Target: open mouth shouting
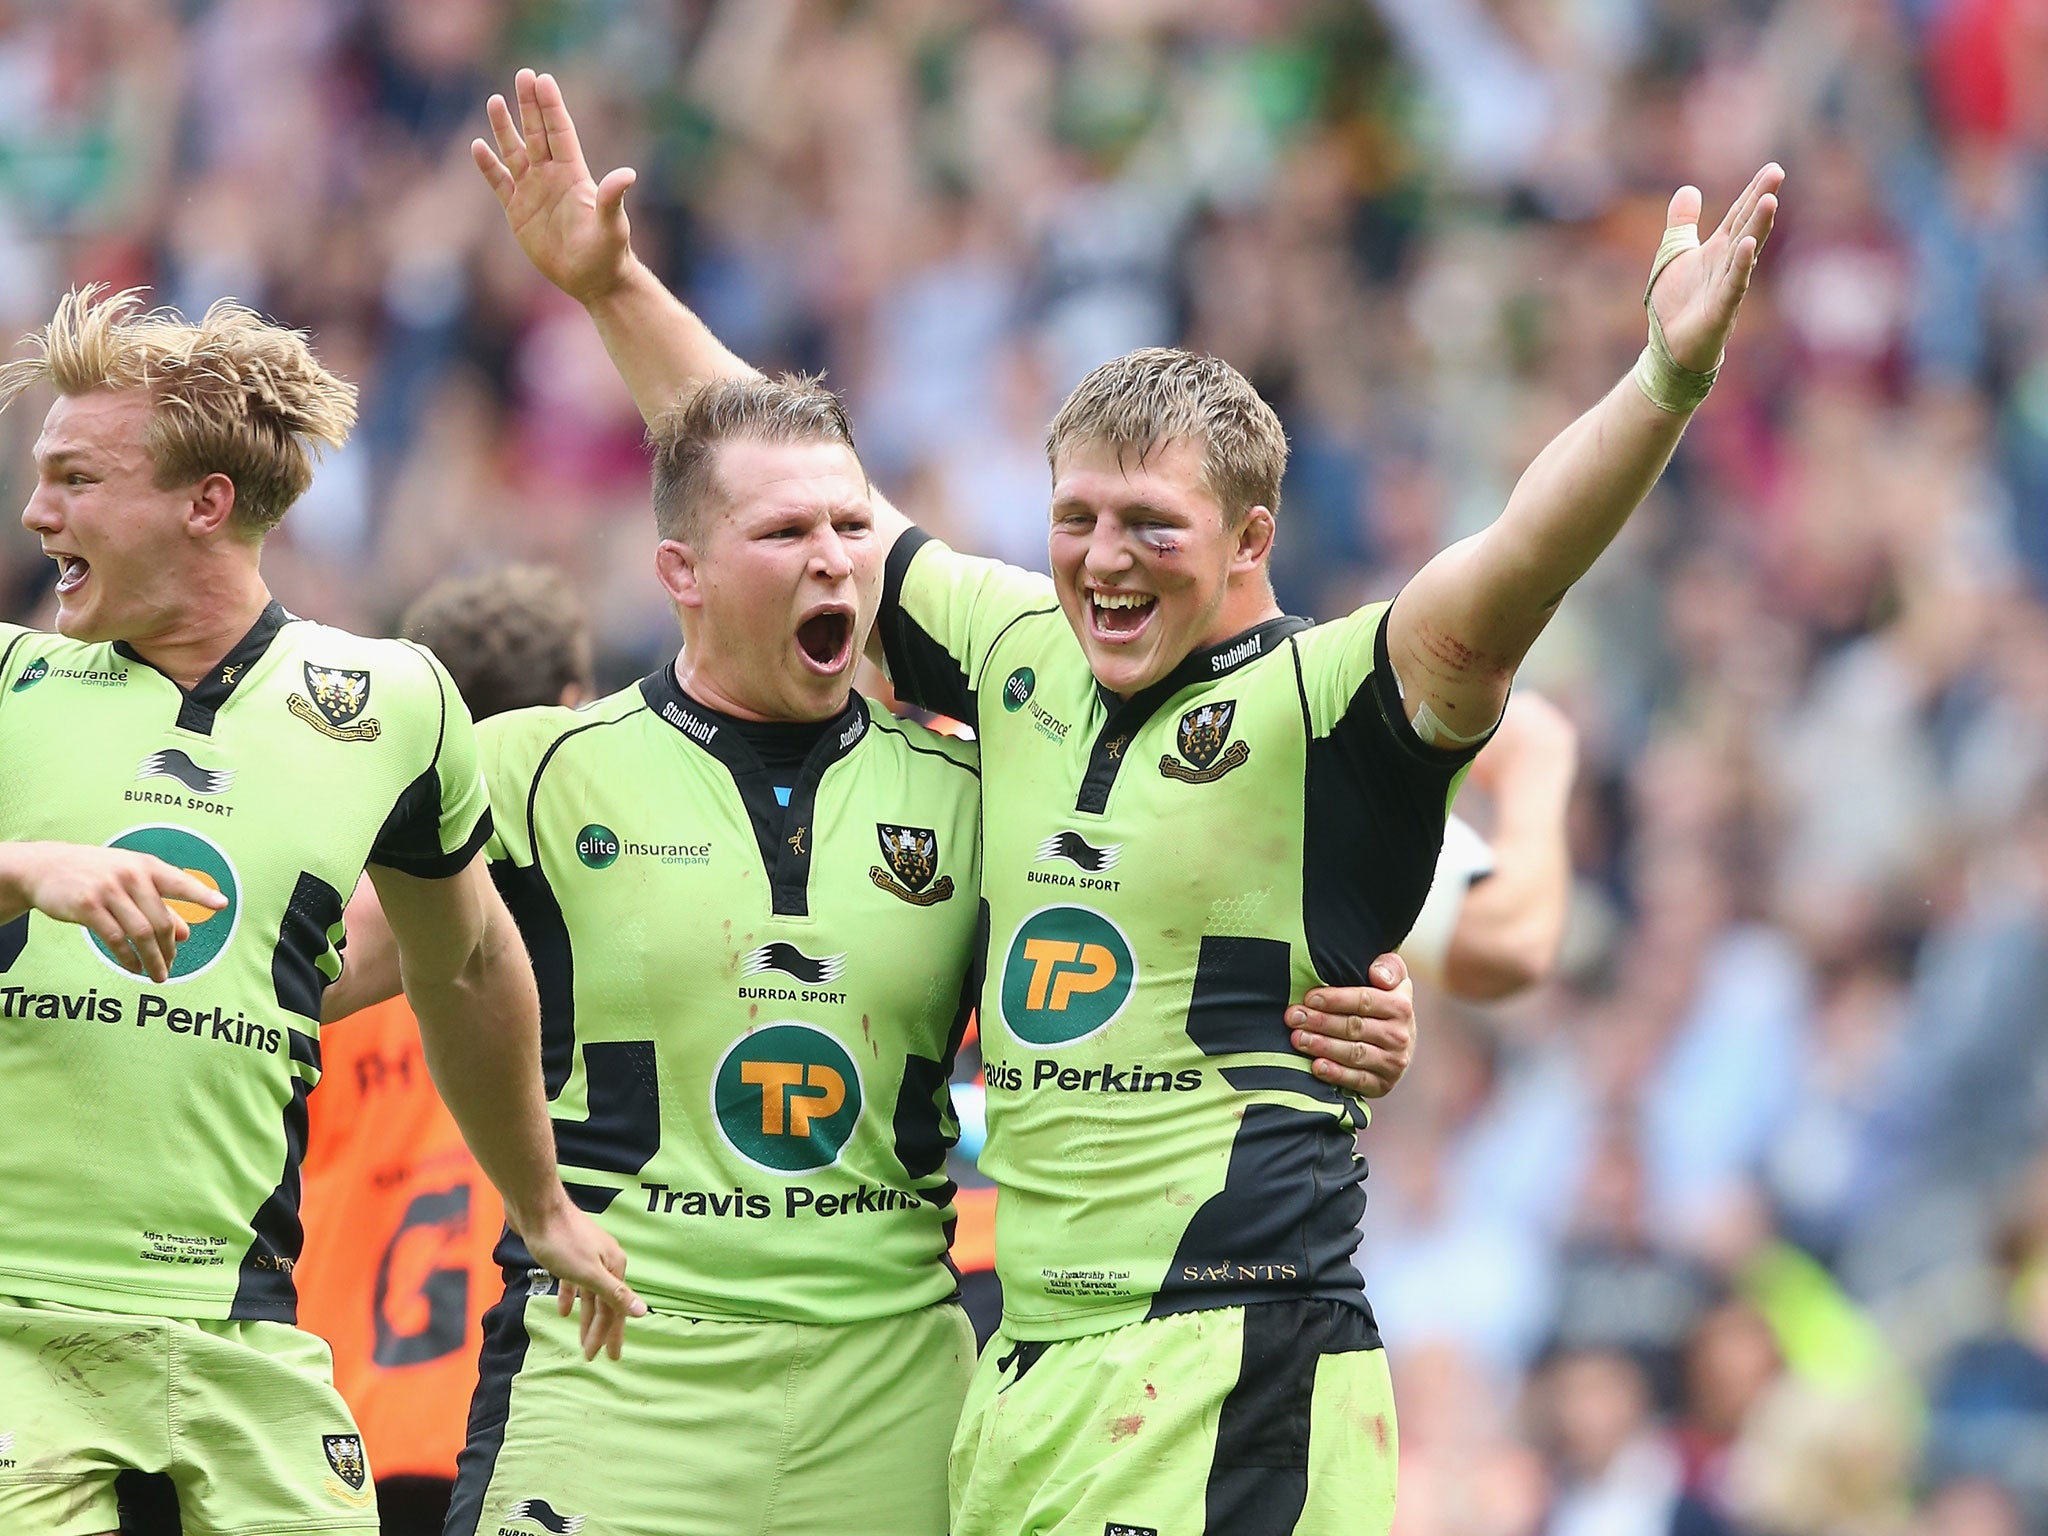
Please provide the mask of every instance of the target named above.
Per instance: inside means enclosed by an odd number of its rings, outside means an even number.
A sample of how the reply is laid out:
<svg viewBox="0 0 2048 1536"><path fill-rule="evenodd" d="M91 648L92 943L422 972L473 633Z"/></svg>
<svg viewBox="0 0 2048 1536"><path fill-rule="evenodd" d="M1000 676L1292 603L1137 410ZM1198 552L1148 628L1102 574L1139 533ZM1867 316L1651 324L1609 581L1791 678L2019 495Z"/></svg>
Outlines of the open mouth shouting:
<svg viewBox="0 0 2048 1536"><path fill-rule="evenodd" d="M1157 605L1157 598L1152 594L1136 592L1117 592L1090 588L1084 594L1088 627L1092 638L1110 644L1126 643L1141 635L1148 626Z"/></svg>
<svg viewBox="0 0 2048 1536"><path fill-rule="evenodd" d="M800 621L795 632L798 650L808 668L820 676L836 676L845 671L853 662L854 613L851 607L843 604L829 604L813 610Z"/></svg>
<svg viewBox="0 0 2048 1536"><path fill-rule="evenodd" d="M54 590L61 596L75 594L86 582L90 573L89 562L78 556L55 551L45 552L59 564L59 577Z"/></svg>

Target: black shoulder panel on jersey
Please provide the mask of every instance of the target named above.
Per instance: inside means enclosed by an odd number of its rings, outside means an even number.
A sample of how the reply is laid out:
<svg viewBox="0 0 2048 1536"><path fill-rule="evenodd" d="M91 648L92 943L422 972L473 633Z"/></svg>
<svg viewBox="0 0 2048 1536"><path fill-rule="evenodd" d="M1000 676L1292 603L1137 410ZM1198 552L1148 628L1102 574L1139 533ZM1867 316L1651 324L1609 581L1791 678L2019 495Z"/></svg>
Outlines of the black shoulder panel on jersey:
<svg viewBox="0 0 2048 1536"><path fill-rule="evenodd" d="M545 1097L551 1101L558 1096L572 1073L575 1047L574 964L573 947L561 908L538 863L523 867L504 861L493 861L489 867L491 877L512 915L528 953L539 993L541 1052Z"/></svg>
<svg viewBox="0 0 2048 1536"><path fill-rule="evenodd" d="M228 1316L233 1319L296 1323L296 1291L292 1273L303 1244L303 1229L298 1213L301 1189L300 1167L307 1139L309 1082L293 1074L290 1098L282 1111L286 1153L280 1180L252 1220L253 1241L240 1262L238 1283ZM297 1031L289 1031L294 1059L302 1055L301 1040L312 1041Z"/></svg>
<svg viewBox="0 0 2048 1536"><path fill-rule="evenodd" d="M891 680L898 695L914 704L952 716L971 726L979 726L976 699L963 664L912 619L902 606L902 588L914 556L932 537L921 529L912 526L899 537L886 557L884 590L878 621Z"/></svg>
<svg viewBox="0 0 2048 1536"><path fill-rule="evenodd" d="M281 922L279 940L272 960L272 977L278 1005L317 1023L321 1016L322 999L329 980L316 962L329 946L329 931L342 917L346 903L338 891L315 875L301 871Z"/></svg>
<svg viewBox="0 0 2048 1536"><path fill-rule="evenodd" d="M1360 1275L1351 1260L1364 1207L1363 1168L1348 1122L1323 1110L1251 1101L1247 1105L1232 1147L1223 1189L1204 1203L1189 1223L1155 1294L1148 1316L1253 1304L1283 1297L1322 1297L1368 1311Z"/></svg>
<svg viewBox="0 0 2048 1536"><path fill-rule="evenodd" d="M440 711L434 753L428 765L399 795L378 834L368 861L416 878L439 879L462 873L489 838L493 824L488 803L470 837L456 850L444 852L441 845L442 788L437 767L447 732L447 694L429 663Z"/></svg>
<svg viewBox="0 0 2048 1536"><path fill-rule="evenodd" d="M448 879L466 869L489 838L494 825L489 807L485 806L471 835L456 849L444 852L440 845L441 787L437 767L430 766L401 792L379 832L367 862L421 879Z"/></svg>
<svg viewBox="0 0 2048 1536"><path fill-rule="evenodd" d="M1431 884L1442 843L1450 784L1470 755L1437 752L1414 739L1393 684L1383 620L1376 644L1376 663L1327 737L1314 736L1298 649L1295 658L1307 743L1302 911L1312 967L1327 984L1363 985L1375 957L1398 946L1414 923Z"/></svg>
<svg viewBox="0 0 2048 1536"><path fill-rule="evenodd" d="M24 911L20 916L0 926L0 974L7 972L25 949L29 931L30 914Z"/></svg>

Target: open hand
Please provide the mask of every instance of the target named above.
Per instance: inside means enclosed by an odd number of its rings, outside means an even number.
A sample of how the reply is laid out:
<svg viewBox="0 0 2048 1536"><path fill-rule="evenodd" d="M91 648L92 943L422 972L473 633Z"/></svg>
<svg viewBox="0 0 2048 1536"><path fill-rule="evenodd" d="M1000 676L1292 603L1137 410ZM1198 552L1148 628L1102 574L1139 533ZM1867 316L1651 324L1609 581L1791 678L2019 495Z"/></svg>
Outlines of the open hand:
<svg viewBox="0 0 2048 1536"><path fill-rule="evenodd" d="M535 1261L559 1281L558 1313L565 1318L581 1302L580 1339L585 1359L594 1359L601 1348L614 1360L621 1356L625 1318L647 1315L647 1306L623 1280L627 1259L620 1245L590 1217L564 1200L556 1212L545 1220L515 1226Z"/></svg>
<svg viewBox="0 0 2048 1536"><path fill-rule="evenodd" d="M499 199L516 240L537 270L569 295L587 304L622 282L633 261L624 198L637 176L631 168L612 169L601 183L593 181L558 83L552 75L521 69L515 79L518 122L503 96L491 95L487 109L497 148L480 138L471 143L472 158Z"/></svg>
<svg viewBox="0 0 2048 1536"><path fill-rule="evenodd" d="M1370 985L1359 987L1320 986L1309 991L1302 1002L1286 1010L1294 1050L1312 1058L1311 1069L1317 1077L1350 1094L1374 1100L1390 1093L1412 1060L1414 1041L1413 983L1400 956L1390 953L1377 957L1369 971Z"/></svg>
<svg viewBox="0 0 2048 1536"><path fill-rule="evenodd" d="M1784 170L1774 162L1761 168L1706 241L1674 258L1656 278L1650 296L1673 358L1683 367L1701 373L1718 366L1762 248L1773 227ZM1672 196L1667 215L1667 227L1697 227L1703 207L1699 188L1683 186Z"/></svg>

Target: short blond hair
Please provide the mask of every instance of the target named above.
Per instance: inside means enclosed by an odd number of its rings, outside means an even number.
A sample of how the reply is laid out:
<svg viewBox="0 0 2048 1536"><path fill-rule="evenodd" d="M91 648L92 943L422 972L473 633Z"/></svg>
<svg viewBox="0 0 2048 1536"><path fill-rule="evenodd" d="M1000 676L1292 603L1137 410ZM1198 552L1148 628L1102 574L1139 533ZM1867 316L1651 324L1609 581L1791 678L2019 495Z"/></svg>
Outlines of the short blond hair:
<svg viewBox="0 0 2048 1536"><path fill-rule="evenodd" d="M841 443L858 458L849 417L842 401L815 376L788 374L776 378L748 376L717 379L703 385L654 420L647 435L653 452L653 500L659 537L694 544L704 536L704 511L725 491L716 474L717 449L735 438L782 444Z"/></svg>
<svg viewBox="0 0 2048 1536"><path fill-rule="evenodd" d="M1171 348L1143 348L1095 367L1073 390L1050 426L1045 450L1056 476L1063 452L1086 443L1114 448L1121 465L1127 454L1141 466L1151 453L1177 440L1200 443L1203 484L1220 505L1227 525L1235 528L1256 505L1277 513L1289 449L1278 416L1245 377L1221 359Z"/></svg>
<svg viewBox="0 0 2048 1536"><path fill-rule="evenodd" d="M0 365L0 410L34 383L47 381L63 396L142 388L153 400L146 441L160 489L220 473L235 483L234 525L258 536L274 527L311 483L314 456L320 446L341 447L355 422L357 389L320 366L302 333L267 323L247 307L229 300L217 301L195 325L169 309L144 310L138 289L109 294L96 284L67 292L48 327L26 338L34 354Z"/></svg>

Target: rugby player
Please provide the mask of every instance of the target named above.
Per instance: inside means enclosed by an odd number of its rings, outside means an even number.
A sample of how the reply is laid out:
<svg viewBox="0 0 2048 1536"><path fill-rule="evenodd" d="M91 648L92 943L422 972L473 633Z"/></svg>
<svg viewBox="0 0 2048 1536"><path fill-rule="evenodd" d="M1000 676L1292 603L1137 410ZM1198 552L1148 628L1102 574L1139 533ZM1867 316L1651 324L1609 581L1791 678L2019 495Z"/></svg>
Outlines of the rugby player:
<svg viewBox="0 0 2048 1536"><path fill-rule="evenodd" d="M1285 1052L1269 1018L1303 987L1362 978L1376 953L1403 938L1425 897L1456 780L1497 721L1516 667L1561 600L1648 492L1714 377L1777 205L1781 169L1761 169L1703 245L1696 188L1675 194L1645 296L1651 338L1634 371L1536 457L1494 525L1433 559L1395 599L1318 628L1280 613L1267 576L1287 444L1273 411L1223 362L1151 348L1103 364L1079 384L1051 425L1052 580L949 552L876 501L876 525L890 548L878 634L902 696L974 724L984 748L984 889L992 921L982 1023L1006 1320L980 1366L954 1445L954 1536L1031 1531L1272 1532L1390 1524L1396 1459L1392 1396L1376 1328L1350 1255L1361 1200L1356 1107ZM631 173L578 179L579 198L522 208L516 193L531 161L580 159L551 80L520 133L494 102L498 147L472 146L528 251L589 243L587 259L536 263L584 303L644 412L696 380L745 370L631 255L622 203Z"/></svg>
<svg viewBox="0 0 2048 1536"><path fill-rule="evenodd" d="M334 1380L360 1428L375 1477L383 1536L439 1536L445 1522L468 1407L476 1384L482 1312L504 1287L493 1253L502 1229L502 1209L425 1072L418 1023L402 997L394 997L322 1032L323 1079L311 1097L303 1182L304 1249L296 1271L301 1326L325 1338L333 1352ZM587 620L563 577L542 567L510 566L439 582L406 610L398 633L428 649L444 667L472 717L479 722L511 709L581 702L592 695L592 646ZM356 971L363 940L382 929L381 922L357 922L363 891L351 906L346 973ZM328 989L327 1004L345 1006L340 985Z"/></svg>
<svg viewBox="0 0 2048 1536"><path fill-rule="evenodd" d="M0 368L0 405L39 381L57 390L34 450L38 482L21 519L57 565L58 634L0 627L0 1193L0 1529L80 1536L113 1528L120 1471L168 1472L192 1528L255 1533L376 1529L368 1466L319 1340L294 1328L298 1179L307 1093L318 1076L321 995L336 970L344 898L367 866L387 909L442 1089L540 1265L597 1295L593 1347L634 1307L618 1246L570 1202L554 1167L534 1046L537 1009L524 951L477 855L489 830L470 721L431 656L292 618L269 596L259 568L263 538L310 483L313 450L341 443L354 419L354 389L320 367L302 338L225 302L194 324L89 289L68 294L29 355Z"/></svg>

